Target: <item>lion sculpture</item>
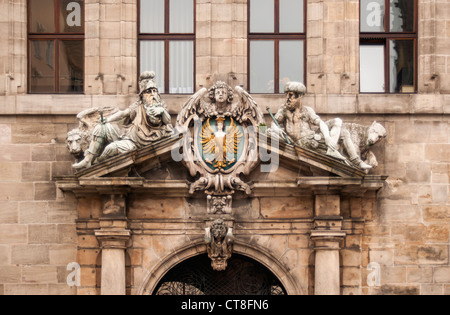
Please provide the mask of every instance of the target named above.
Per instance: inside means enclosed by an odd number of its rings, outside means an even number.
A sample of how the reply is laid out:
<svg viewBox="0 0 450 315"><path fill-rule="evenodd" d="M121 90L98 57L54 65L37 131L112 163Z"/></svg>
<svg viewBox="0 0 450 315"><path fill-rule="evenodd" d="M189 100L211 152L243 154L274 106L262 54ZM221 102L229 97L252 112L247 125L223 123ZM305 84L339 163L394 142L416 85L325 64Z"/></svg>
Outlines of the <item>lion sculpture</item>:
<svg viewBox="0 0 450 315"><path fill-rule="evenodd" d="M367 126L353 123L344 123L342 132L348 132L351 140L354 144L358 155L366 163L370 165L375 169L378 165L377 159L374 154L370 149L373 145L379 142L387 136L387 132L385 128L378 122L374 121L371 126ZM342 145L340 151L343 151ZM346 152L340 152L344 154Z"/></svg>
<svg viewBox="0 0 450 315"><path fill-rule="evenodd" d="M66 139L66 143L70 153L77 161L81 161L84 157L84 153L89 147L91 140L92 136L92 132L94 128L100 121L102 116L107 117L117 112L119 109L115 107L107 107L101 108L95 107L97 108L91 108L81 112L77 116L79 123L78 127L68 132Z"/></svg>

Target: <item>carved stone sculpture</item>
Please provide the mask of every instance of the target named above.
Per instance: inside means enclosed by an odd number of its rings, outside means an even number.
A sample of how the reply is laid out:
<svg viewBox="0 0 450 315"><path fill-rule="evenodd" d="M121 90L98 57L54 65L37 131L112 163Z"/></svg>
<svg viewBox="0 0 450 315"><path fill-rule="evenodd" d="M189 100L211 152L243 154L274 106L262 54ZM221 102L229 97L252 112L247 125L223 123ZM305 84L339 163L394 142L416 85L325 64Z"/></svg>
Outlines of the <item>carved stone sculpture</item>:
<svg viewBox="0 0 450 315"><path fill-rule="evenodd" d="M350 123L344 123L343 128L344 132L348 132L348 136L354 144L356 153L366 163L374 168L378 167L378 163L375 155L370 149L371 147L379 142L387 136L387 131L381 124L374 121L371 126L366 126L358 124ZM344 148L341 146L340 151Z"/></svg>
<svg viewBox="0 0 450 315"><path fill-rule="evenodd" d="M232 232L232 228L227 227L227 226L223 220L220 219L213 222L212 226L210 228L206 228L205 235L205 242L207 246L207 251L208 255L211 260L211 264L212 268L216 271L222 271L226 270L227 266L227 262L231 256L233 247L234 237Z"/></svg>
<svg viewBox="0 0 450 315"><path fill-rule="evenodd" d="M271 134L277 134L274 130L283 133L285 138L295 145L321 153L328 155L344 162L351 166L366 170L373 168L376 164L372 157L370 165L361 158L363 153L366 154L368 150L367 144L371 146L386 136L386 132L380 124L372 125L372 128L376 135L372 132L369 144L367 128L365 132L363 127L358 127L347 124L344 124L342 120L338 118L333 119L326 122L322 121L312 108L302 105L301 99L306 93L306 88L302 83L296 82L290 82L285 85L286 103L281 106L274 118L277 122L272 125ZM280 131L277 125L285 127ZM366 137L366 143L362 143ZM367 135L363 135L364 131Z"/></svg>
<svg viewBox="0 0 450 315"><path fill-rule="evenodd" d="M164 138L170 137L173 131L170 115L167 110L166 105L162 101L155 83L153 79L155 76L154 72L144 72L140 77L139 87L140 85L140 100L131 105L128 109L117 112L106 118L102 117L100 122L94 128L92 132L92 139L83 160L72 167L75 169L82 169L91 166L94 161L101 162L106 159L119 154L129 152L139 148L144 147Z"/></svg>
<svg viewBox="0 0 450 315"><path fill-rule="evenodd" d="M66 143L70 153L79 161L83 160L85 152L88 149L92 139L92 133L95 127L100 120L101 114L106 117L116 113L119 109L115 107L105 107L101 108L95 107L80 112L77 116L79 123L78 127L68 132L66 140Z"/></svg>
<svg viewBox="0 0 450 315"><path fill-rule="evenodd" d="M262 111L248 93L238 86L234 90L223 82L219 81L209 89L203 88L191 97L183 107L177 118L177 130L184 133L183 142L183 162L190 171L190 175L196 179L191 185L190 190L191 194L197 191L204 191L207 195L222 196L232 195L236 191L242 191L250 195L250 187L240 179L240 175L248 175L258 163L258 155L256 143L256 133L258 126L264 122Z"/></svg>

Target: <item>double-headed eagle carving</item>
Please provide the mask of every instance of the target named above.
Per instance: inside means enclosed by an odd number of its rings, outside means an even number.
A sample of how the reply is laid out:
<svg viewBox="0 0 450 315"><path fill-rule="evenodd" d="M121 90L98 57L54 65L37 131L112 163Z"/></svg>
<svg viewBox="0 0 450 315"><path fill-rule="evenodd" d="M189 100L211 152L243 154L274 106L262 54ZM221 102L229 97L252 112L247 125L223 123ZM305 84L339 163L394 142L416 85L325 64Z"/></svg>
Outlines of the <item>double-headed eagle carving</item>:
<svg viewBox="0 0 450 315"><path fill-rule="evenodd" d="M224 132L225 126L225 118L216 118L216 124L217 130L216 132L210 123L210 118L208 118L206 124L202 127L201 140L204 155L205 154L213 154L213 160L205 159L205 163L212 164L217 169L222 169L236 162L236 155L238 152L238 146L242 139L243 134L232 118L230 126ZM229 159L229 152L235 156L231 159Z"/></svg>

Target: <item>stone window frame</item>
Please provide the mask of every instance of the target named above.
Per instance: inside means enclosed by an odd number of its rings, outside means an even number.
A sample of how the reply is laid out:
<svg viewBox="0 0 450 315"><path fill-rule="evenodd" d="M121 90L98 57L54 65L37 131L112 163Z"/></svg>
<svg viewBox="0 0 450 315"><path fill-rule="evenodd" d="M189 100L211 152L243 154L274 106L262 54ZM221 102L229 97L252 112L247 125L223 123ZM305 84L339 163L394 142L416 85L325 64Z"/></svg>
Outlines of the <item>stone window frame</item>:
<svg viewBox="0 0 450 315"><path fill-rule="evenodd" d="M47 33L35 33L31 31L31 7L30 3L32 0L26 0L27 10L27 83L27 94L84 94L85 82L85 42L84 44L85 36L85 30L86 26L84 18L85 14L85 1L83 0L82 16L83 32L78 32L70 33L58 31L60 19L60 0L54 0L54 18L55 32ZM31 41L44 41L44 40L48 41L52 40L55 42L54 49L54 62L55 66L54 70L55 76L55 91L33 92L31 88ZM74 40L83 41L83 45L82 50L83 54L82 58L83 62L83 74L82 91L78 92L75 91L71 92L60 92L59 54L60 42L64 40L65 41Z"/></svg>
<svg viewBox="0 0 450 315"><path fill-rule="evenodd" d="M259 93L262 94L279 94L285 92L280 90L280 72L280 65L279 44L281 40L295 40L303 42L303 82L306 86L307 72L307 0L303 0L303 32L299 33L284 33L280 32L280 0L274 0L274 33L252 33L250 29L251 18L250 5L251 1L259 1L257 0L247 0L247 21L248 25L247 28L248 32L247 37L248 41L247 42L248 59L247 66L247 85L250 92L252 92L250 87L251 87L250 71L251 63L250 56L251 58L250 50L251 42L258 40L274 40L274 54L275 58L274 63L274 93Z"/></svg>
<svg viewBox="0 0 450 315"><path fill-rule="evenodd" d="M164 0L164 33L141 33L141 0L137 0L137 31L138 35L137 56L138 77L140 72L148 70L148 71L152 71L155 69L141 69L141 41L164 41L164 58L165 62L164 67L164 91L160 91L161 94L174 94L170 92L170 41L193 41L193 47L193 88L195 91L196 83L196 10L197 0L193 0L193 33L170 33L170 0ZM174 93L177 94L181 93Z"/></svg>
<svg viewBox="0 0 450 315"><path fill-rule="evenodd" d="M404 31L406 32L390 32L390 0L385 0L384 25L384 29L389 31L381 32L365 32L361 31L361 22L359 22L360 32L360 47L363 45L384 45L384 82L385 92L367 92L361 91L361 83L360 86L360 94L416 94L418 91L418 19L419 11L418 0L414 0L414 28L412 32ZM390 65L390 40L409 40L414 42L414 59L413 63L414 69L414 73L413 77L414 81L414 92L390 92L390 71L389 67ZM359 11L359 20L361 21L361 10Z"/></svg>

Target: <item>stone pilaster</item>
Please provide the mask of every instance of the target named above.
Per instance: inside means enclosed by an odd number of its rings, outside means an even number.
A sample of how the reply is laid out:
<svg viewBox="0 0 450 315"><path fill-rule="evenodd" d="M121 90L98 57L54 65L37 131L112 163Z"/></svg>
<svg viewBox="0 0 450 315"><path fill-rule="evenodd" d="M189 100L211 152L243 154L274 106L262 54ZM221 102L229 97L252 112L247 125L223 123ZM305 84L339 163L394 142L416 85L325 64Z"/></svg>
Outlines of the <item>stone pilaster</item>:
<svg viewBox="0 0 450 315"><path fill-rule="evenodd" d="M317 194L315 200L315 227L310 236L315 245L315 295L340 295L340 248L346 234L342 230L342 218L340 215L340 195L327 195Z"/></svg>
<svg viewBox="0 0 450 315"><path fill-rule="evenodd" d="M126 217L126 196L121 189L102 194L102 216L100 219L100 230L95 231L96 236L102 249L101 293L103 295L126 295L125 252L131 237L131 231L127 229L128 223Z"/></svg>
<svg viewBox="0 0 450 315"><path fill-rule="evenodd" d="M324 231L312 231L311 238L315 243L315 251L316 255L315 260L315 295L340 295L340 259L339 261L340 243L345 239L345 233L337 231L332 232Z"/></svg>
<svg viewBox="0 0 450 315"><path fill-rule="evenodd" d="M101 229L96 231L95 234L99 242L102 249L101 292L102 295L126 295L125 259L125 251L128 246L130 240L131 234L130 230L126 229L128 223L124 220L102 220L100 223Z"/></svg>

